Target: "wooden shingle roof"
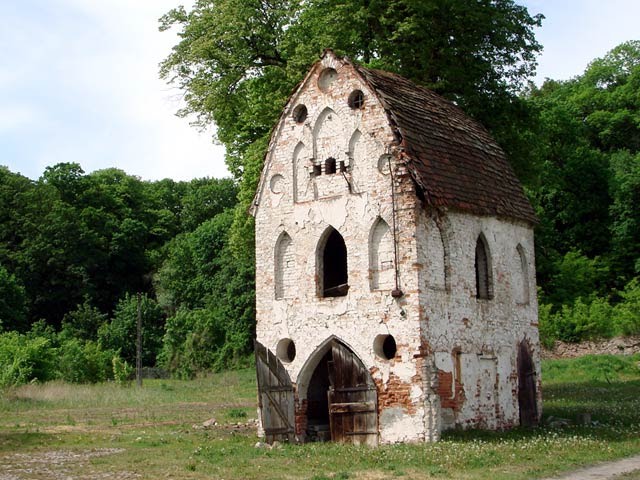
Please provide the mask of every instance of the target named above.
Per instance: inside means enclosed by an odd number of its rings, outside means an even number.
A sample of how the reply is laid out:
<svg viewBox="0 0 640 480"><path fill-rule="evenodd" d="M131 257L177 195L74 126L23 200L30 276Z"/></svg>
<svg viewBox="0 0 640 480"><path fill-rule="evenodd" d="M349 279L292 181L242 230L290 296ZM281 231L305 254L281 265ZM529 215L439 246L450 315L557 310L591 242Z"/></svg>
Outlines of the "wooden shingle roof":
<svg viewBox="0 0 640 480"><path fill-rule="evenodd" d="M537 223L536 215L503 151L484 127L464 113L460 108L437 94L398 75L383 71L370 69L354 65L356 70L375 93L385 109L390 123L400 141L406 156L408 169L416 183L422 190L428 204L437 207L446 207L478 214L512 218L532 223Z"/></svg>

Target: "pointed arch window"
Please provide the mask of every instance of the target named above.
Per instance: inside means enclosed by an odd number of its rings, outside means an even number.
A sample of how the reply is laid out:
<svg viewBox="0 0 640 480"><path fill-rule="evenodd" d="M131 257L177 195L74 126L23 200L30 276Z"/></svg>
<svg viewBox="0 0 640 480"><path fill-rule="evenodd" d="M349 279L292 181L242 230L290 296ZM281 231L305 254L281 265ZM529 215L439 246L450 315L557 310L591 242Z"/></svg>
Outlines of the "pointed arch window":
<svg viewBox="0 0 640 480"><path fill-rule="evenodd" d="M371 231L369 245L370 275L370 290L390 289L394 287L394 249L392 235L389 226L385 220L378 218L374 224Z"/></svg>
<svg viewBox="0 0 640 480"><path fill-rule="evenodd" d="M476 296L479 299L493 299L493 290L491 268L491 260L490 253L485 236L481 233L476 242L475 255Z"/></svg>
<svg viewBox="0 0 640 480"><path fill-rule="evenodd" d="M529 303L529 292L528 269L527 257L524 249L521 244L518 244L516 248L517 254L517 268L518 266L517 274L520 278L515 280L515 285L517 289L516 294L516 302L519 304L525 305Z"/></svg>
<svg viewBox="0 0 640 480"><path fill-rule="evenodd" d="M347 249L342 235L332 227L329 227L321 239L319 244L317 257L319 286L318 291L319 296L324 297L334 297L345 296L349 290L348 280L347 257Z"/></svg>
<svg viewBox="0 0 640 480"><path fill-rule="evenodd" d="M282 232L278 239L275 249L274 262L275 269L274 274L275 298L280 299L286 298L292 295L294 283L294 262L292 239L286 232Z"/></svg>

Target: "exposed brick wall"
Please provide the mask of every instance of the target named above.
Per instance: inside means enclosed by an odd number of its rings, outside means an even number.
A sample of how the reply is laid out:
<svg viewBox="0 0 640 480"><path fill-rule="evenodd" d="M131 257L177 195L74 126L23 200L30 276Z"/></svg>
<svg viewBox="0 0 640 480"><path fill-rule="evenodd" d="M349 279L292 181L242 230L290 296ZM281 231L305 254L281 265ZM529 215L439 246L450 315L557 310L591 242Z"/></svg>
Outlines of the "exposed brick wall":
<svg viewBox="0 0 640 480"><path fill-rule="evenodd" d="M331 338L338 338L353 351L371 373L378 392L379 428L381 443L438 438L441 408L455 410L454 426L467 427L486 425L498 428L518 422L517 392L513 394L516 345L525 335L535 347L538 343L533 236L531 226L522 222L472 215L445 209L428 209L420 198L382 105L350 65L328 54L306 78L291 99L274 133L265 164L256 206L256 275L257 338L273 351L282 337L295 341L297 356L284 366L299 389L296 407L296 432L303 436L306 429L306 393L314 368ZM318 247L328 228L336 228L346 245L349 289L345 297L321 298L318 294L319 274ZM474 267L476 242L481 233L487 240L493 286L493 300L477 300ZM398 346L397 356L389 361L376 354L373 343L378 335L393 335ZM498 361L489 374L491 384L476 396L476 388L483 374L477 357L493 351ZM321 71L329 66L337 71L336 79L323 92L316 82ZM354 89L363 90L365 101L362 109L350 109L346 100ZM451 357L456 347L465 355L460 378L456 378ZM307 106L308 118L298 124L290 113L299 104ZM286 231L292 242L278 254L275 241ZM336 158L337 172L331 175L323 170L327 157ZM393 298L396 266L402 297ZM525 297L517 292L528 285L529 303L516 301ZM382 167L390 155L393 174ZM274 275L278 261L283 266L282 276ZM533 350L539 379L538 348ZM375 228L381 218L389 230ZM397 241L397 266L393 246L394 235ZM275 299L275 291L282 288L282 299ZM319 175L313 171L314 165L323 165ZM349 168L340 173L341 163ZM494 400L484 398L490 392Z"/></svg>
<svg viewBox="0 0 640 480"><path fill-rule="evenodd" d="M459 411L465 399L463 386L459 381L455 381L455 386L452 372L445 372L441 370L438 370L438 388L437 390L440 397L441 405L442 408L450 408L455 411Z"/></svg>

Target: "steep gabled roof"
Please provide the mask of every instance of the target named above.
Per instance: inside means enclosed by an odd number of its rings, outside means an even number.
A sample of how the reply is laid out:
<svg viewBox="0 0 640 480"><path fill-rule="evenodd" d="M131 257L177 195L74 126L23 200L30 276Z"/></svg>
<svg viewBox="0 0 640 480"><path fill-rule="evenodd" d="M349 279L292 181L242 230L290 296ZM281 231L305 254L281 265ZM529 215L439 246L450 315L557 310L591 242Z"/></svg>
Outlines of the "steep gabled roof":
<svg viewBox="0 0 640 480"><path fill-rule="evenodd" d="M416 183L423 191L428 204L438 207L448 207L481 215L491 215L514 218L533 223L537 222L536 215L503 151L485 128L452 103L435 93L393 73L353 65L364 80L376 94L385 109L391 125L399 137L404 148L409 170Z"/></svg>

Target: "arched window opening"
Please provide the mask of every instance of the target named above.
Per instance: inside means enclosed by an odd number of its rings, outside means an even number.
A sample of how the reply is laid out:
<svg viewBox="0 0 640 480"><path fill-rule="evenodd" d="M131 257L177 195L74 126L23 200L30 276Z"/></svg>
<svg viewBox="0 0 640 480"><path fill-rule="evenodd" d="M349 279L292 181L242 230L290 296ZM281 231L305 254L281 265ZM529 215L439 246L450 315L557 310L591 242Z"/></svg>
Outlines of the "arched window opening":
<svg viewBox="0 0 640 480"><path fill-rule="evenodd" d="M346 295L349 288L348 282L347 259L347 249L343 238L337 230L331 228L318 259L321 260L318 278L322 279L322 284L319 290L322 297L337 297Z"/></svg>
<svg viewBox="0 0 640 480"><path fill-rule="evenodd" d="M525 305L529 303L529 292L528 269L528 265L526 255L524 249L520 243L516 248L518 255L518 263L519 271L518 273L520 277L515 283L517 289L516 296L516 302Z"/></svg>
<svg viewBox="0 0 640 480"><path fill-rule="evenodd" d="M394 269L394 248L392 234L388 224L382 218L378 218L373 227L370 236L369 254L370 264L370 286L371 290L389 289L394 287L395 270Z"/></svg>
<svg viewBox="0 0 640 480"><path fill-rule="evenodd" d="M448 239L447 232L443 229L448 227L447 223L439 219L429 219L427 225L426 260L426 278L427 286L435 290L446 291L448 294L451 290L451 271Z"/></svg>
<svg viewBox="0 0 640 480"><path fill-rule="evenodd" d="M276 244L274 262L275 270L274 274L275 294L275 299L283 299L292 294L294 280L293 276L294 264L295 264L293 255L292 240L290 236L284 231L280 236Z"/></svg>
<svg viewBox="0 0 640 480"><path fill-rule="evenodd" d="M491 272L491 268L489 252L484 235L481 234L478 238L476 245L475 254L476 293L476 297L479 299L489 299L493 298L493 292Z"/></svg>
<svg viewBox="0 0 640 480"><path fill-rule="evenodd" d="M299 124L303 123L306 119L308 115L308 111L306 106L302 104L300 104L295 107L293 111L292 116L295 122Z"/></svg>
<svg viewBox="0 0 640 480"><path fill-rule="evenodd" d="M325 164L325 174L335 174L336 172L336 159L332 157L326 159Z"/></svg>
<svg viewBox="0 0 640 480"><path fill-rule="evenodd" d="M355 90L348 96L348 104L351 109L361 109L364 104L364 93L360 90Z"/></svg>

